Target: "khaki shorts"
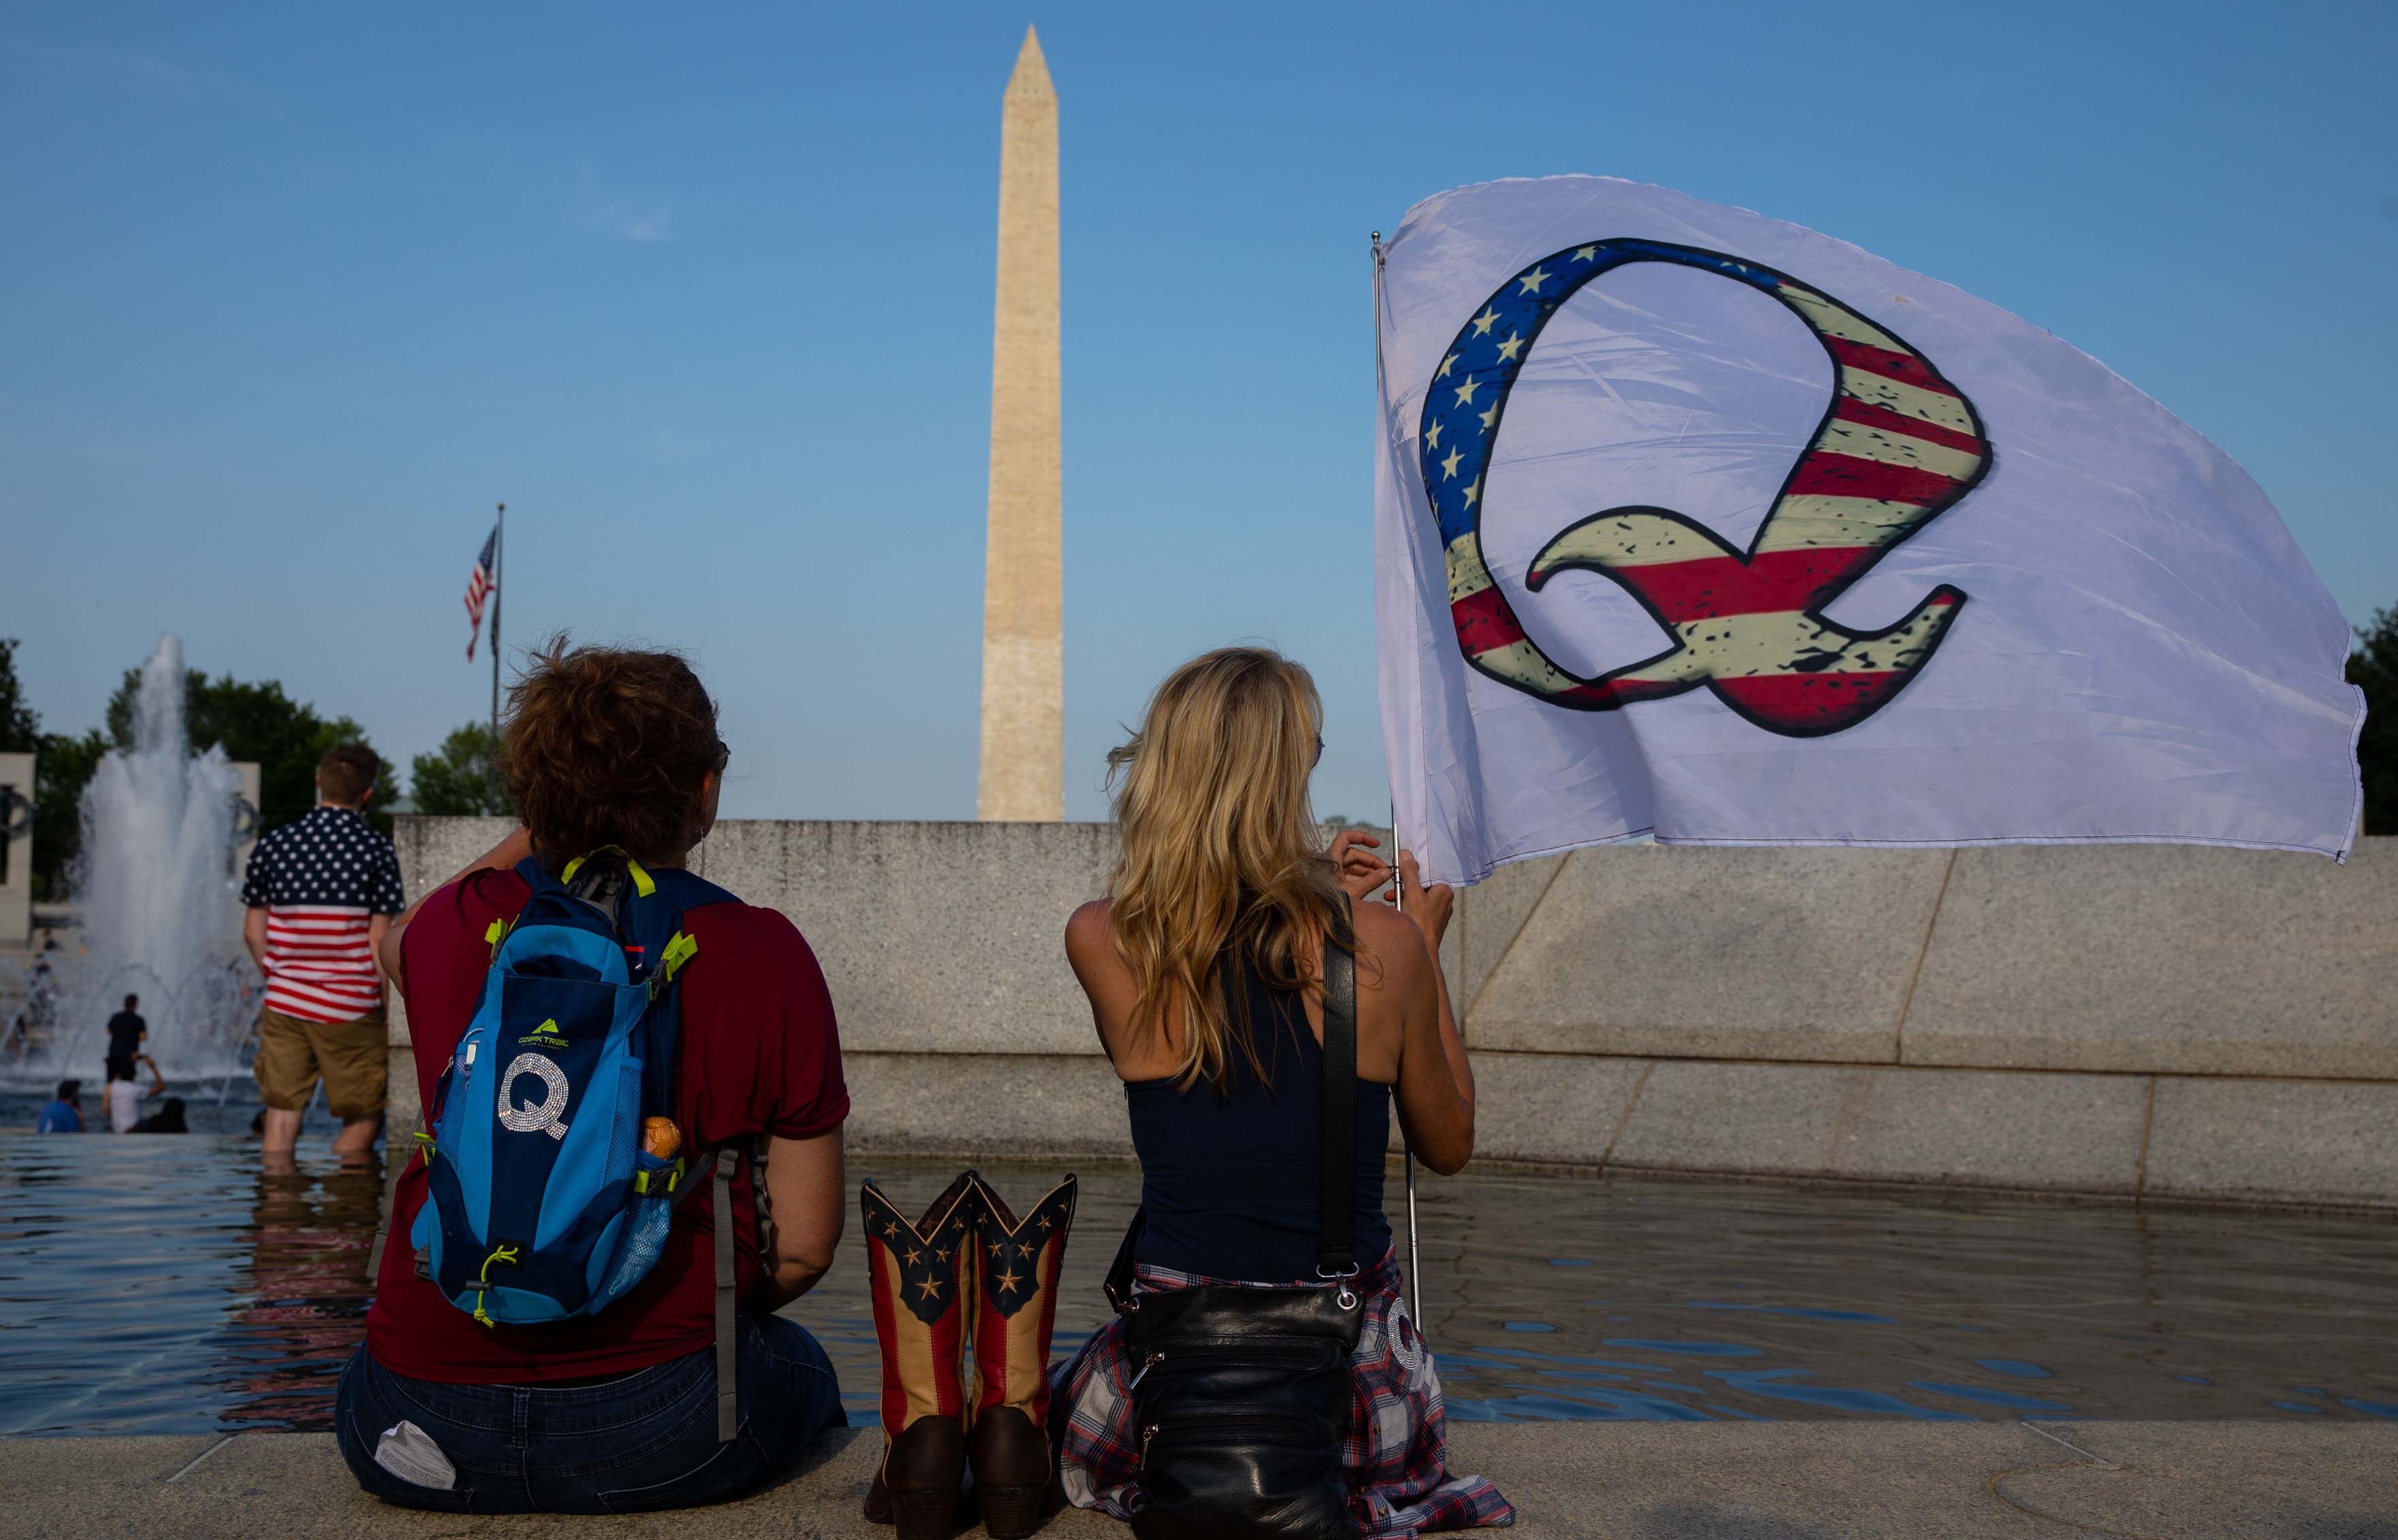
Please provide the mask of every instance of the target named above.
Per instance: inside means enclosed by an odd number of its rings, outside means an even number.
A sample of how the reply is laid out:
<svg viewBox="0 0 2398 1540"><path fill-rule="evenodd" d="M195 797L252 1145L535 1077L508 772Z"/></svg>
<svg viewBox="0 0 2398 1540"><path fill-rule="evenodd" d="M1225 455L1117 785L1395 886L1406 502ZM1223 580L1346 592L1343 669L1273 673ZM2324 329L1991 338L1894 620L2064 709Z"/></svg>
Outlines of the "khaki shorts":
<svg viewBox="0 0 2398 1540"><path fill-rule="evenodd" d="M388 1030L383 1010L352 1022L324 1023L303 1020L271 1009L261 1010L260 1045L253 1069L264 1106L289 1112L303 1111L312 1098L320 1072L325 1083L329 1108L335 1117L346 1122L384 1114L388 1077Z"/></svg>

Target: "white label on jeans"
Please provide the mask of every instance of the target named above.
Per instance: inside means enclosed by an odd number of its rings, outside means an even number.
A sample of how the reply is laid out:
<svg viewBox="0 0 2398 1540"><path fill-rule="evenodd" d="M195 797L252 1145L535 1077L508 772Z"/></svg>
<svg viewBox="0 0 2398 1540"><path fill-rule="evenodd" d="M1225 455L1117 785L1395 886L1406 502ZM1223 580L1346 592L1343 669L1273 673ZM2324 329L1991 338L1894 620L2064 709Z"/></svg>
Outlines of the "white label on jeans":
<svg viewBox="0 0 2398 1540"><path fill-rule="evenodd" d="M431 1438L415 1425L404 1420L381 1434L374 1462L399 1479L418 1486L439 1490L452 1490L456 1481L456 1470Z"/></svg>

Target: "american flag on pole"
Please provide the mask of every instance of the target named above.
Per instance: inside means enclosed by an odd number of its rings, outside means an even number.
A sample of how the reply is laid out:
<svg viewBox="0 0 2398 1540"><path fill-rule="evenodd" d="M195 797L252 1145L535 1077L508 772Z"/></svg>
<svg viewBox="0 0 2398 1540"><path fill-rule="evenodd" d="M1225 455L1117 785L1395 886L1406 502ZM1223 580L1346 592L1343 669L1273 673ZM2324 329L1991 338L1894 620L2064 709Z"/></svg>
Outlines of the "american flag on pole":
<svg viewBox="0 0 2398 1540"><path fill-rule="evenodd" d="M470 619L470 636L466 655L470 662L474 657L476 643L479 636L486 600L494 588L493 574L498 531L496 527L487 539L474 566L465 595L465 605Z"/></svg>

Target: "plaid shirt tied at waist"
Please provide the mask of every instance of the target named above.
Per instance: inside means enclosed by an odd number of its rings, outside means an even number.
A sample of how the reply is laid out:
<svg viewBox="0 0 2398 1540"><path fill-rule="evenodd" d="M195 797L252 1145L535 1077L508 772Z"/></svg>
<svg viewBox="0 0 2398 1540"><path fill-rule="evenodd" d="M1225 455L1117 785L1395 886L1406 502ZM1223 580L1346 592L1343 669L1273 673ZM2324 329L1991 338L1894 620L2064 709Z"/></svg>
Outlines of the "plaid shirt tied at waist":
<svg viewBox="0 0 2398 1540"><path fill-rule="evenodd" d="M1486 1478L1450 1475L1447 1470L1445 1411L1434 1360L1404 1306L1395 1260L1389 1255L1355 1280L1367 1314L1352 1361L1352 1396L1342 1439L1352 1518L1367 1540L1391 1540L1430 1532L1513 1525L1516 1510ZM1056 1396L1069 1412L1059 1450L1065 1495L1074 1504L1128 1520L1141 1503L1137 1478L1140 1454L1123 1321L1118 1317L1096 1331L1079 1354L1052 1371ZM1135 1290L1143 1293L1241 1282L1143 1264L1135 1271Z"/></svg>

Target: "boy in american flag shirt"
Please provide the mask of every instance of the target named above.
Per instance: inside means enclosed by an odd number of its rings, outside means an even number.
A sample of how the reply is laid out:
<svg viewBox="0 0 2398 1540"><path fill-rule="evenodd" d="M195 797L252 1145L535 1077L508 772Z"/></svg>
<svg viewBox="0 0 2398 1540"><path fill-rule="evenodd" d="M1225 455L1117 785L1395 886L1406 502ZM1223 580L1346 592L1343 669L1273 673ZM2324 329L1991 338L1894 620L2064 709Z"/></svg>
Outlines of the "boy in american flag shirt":
<svg viewBox="0 0 2398 1540"><path fill-rule="evenodd" d="M246 942L267 980L255 1072L264 1108L264 1153L289 1155L321 1074L330 1111L344 1125L332 1146L338 1155L363 1155L381 1130L387 1086L387 1031L376 949L390 921L405 906L394 844L362 817L380 763L364 745L345 744L330 750L316 771L319 803L309 814L263 835L251 855L243 889Z"/></svg>

